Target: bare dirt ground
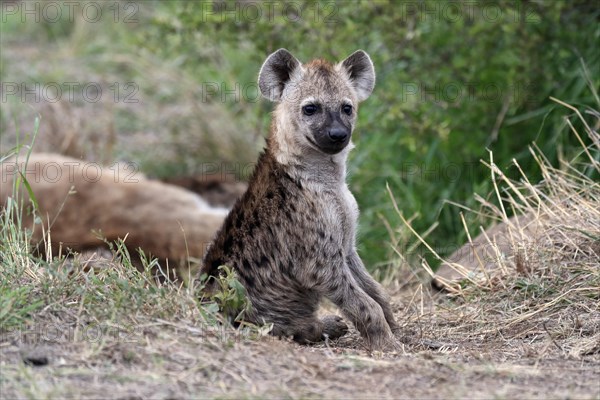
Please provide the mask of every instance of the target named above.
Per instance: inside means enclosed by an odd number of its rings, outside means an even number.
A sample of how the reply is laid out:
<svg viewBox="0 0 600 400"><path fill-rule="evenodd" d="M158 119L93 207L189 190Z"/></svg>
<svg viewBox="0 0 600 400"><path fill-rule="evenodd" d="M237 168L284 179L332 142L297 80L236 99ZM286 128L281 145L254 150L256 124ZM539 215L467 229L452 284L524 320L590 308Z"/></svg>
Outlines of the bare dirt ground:
<svg viewBox="0 0 600 400"><path fill-rule="evenodd" d="M128 329L106 325L103 333L72 320L76 317L42 312L31 327L24 331L3 334L0 341L1 399L24 398L101 398L130 399L223 398L385 398L389 399L412 398L599 399L600 392L600 315L569 308L542 323L523 321L512 326L490 326L488 330L479 328L481 308L476 305L466 306L418 286L395 293L394 301L403 330L393 351L368 353L356 331L333 343L305 346L267 336L252 340L238 330L196 327L185 321L150 320ZM572 340L572 330L579 330L579 340Z"/></svg>

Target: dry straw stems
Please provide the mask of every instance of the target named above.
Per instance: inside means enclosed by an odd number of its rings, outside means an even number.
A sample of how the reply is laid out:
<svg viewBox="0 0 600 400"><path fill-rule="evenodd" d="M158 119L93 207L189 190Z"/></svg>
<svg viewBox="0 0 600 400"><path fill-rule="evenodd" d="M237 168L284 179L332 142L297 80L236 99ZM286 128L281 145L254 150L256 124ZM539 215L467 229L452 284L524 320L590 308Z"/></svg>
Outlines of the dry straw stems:
<svg viewBox="0 0 600 400"><path fill-rule="evenodd" d="M470 210L486 220L496 221L497 225L487 230L482 229L479 235L467 231L469 242L447 260L436 253L433 247L416 233L397 208L399 216L413 233L442 263L439 274L435 274L425 260L421 265L454 300L443 317L447 321L435 323L436 336L442 334L440 328L445 325L443 336L461 341L467 338L478 339L499 335L504 339L531 337L547 337L549 345L543 351L557 350L563 355L577 358L587 354L600 353L600 184L597 179L600 174L600 137L597 130L600 125L600 113L595 110L585 110L586 117L576 108L552 97L555 102L573 112L565 118L565 123L581 145L581 151L575 159L567 161L561 159L558 166L553 166L534 143L529 150L543 176L539 183L532 182L516 160L512 162L520 175L519 179L511 179L495 164L492 151L488 161L481 161L489 168L494 188L494 201L475 195L481 206L479 211ZM427 316L422 314L419 329L429 330L422 322ZM430 314L431 323L437 318Z"/></svg>

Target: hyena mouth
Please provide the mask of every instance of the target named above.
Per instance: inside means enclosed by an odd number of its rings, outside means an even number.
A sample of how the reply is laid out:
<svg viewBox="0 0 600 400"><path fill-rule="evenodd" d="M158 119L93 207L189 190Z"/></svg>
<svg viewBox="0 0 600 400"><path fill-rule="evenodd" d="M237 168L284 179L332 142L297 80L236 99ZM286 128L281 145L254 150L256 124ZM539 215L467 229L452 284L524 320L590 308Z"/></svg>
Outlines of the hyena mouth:
<svg viewBox="0 0 600 400"><path fill-rule="evenodd" d="M348 145L349 141L349 136L346 140L340 141L335 141L329 140L325 138L314 138L309 135L305 136L308 141L315 149L327 154L332 155L336 154L340 152Z"/></svg>
<svg viewBox="0 0 600 400"><path fill-rule="evenodd" d="M311 135L305 135L306 139L314 149L326 154L332 155L338 153L346 148L350 142L350 134L342 140L333 140L322 134L318 133Z"/></svg>

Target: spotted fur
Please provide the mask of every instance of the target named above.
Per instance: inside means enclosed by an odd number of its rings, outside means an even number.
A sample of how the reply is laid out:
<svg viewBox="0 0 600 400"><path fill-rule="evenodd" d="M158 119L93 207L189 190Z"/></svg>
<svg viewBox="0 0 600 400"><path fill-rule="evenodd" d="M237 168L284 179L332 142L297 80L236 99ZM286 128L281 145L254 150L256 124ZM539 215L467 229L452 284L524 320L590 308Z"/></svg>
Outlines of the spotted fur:
<svg viewBox="0 0 600 400"><path fill-rule="evenodd" d="M351 140L359 101L366 99L373 89L375 78L372 62L365 52L359 50L340 63L334 65L320 59L303 65L284 48L267 57L259 75L259 87L265 97L277 103L266 148L260 156L247 191L232 209L206 255L201 273L211 276L219 275L218 266L227 265L235 269L252 305L252 312L246 317L257 323L274 323L273 334L291 337L302 343L320 341L325 335L334 338L346 334L347 326L341 319L331 316L319 319L315 316L322 298L330 299L356 327L372 348L381 348L391 340L393 330L397 327L386 295L380 286L367 272L355 249L355 235L358 212L357 203L345 183L347 154L353 147Z"/></svg>

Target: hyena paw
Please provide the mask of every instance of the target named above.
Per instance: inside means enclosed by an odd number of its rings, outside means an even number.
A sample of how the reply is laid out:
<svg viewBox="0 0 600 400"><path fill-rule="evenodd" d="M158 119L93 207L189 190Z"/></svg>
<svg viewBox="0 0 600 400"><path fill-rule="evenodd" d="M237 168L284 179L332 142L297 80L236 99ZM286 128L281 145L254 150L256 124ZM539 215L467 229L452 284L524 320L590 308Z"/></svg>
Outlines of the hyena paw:
<svg viewBox="0 0 600 400"><path fill-rule="evenodd" d="M323 324L323 338L328 338L332 340L336 339L345 335L348 331L348 327L341 317L336 315L327 315L321 319Z"/></svg>
<svg viewBox="0 0 600 400"><path fill-rule="evenodd" d="M401 326L399 325L394 321L388 321L388 324L392 333L392 334L397 335L401 333Z"/></svg>
<svg viewBox="0 0 600 400"><path fill-rule="evenodd" d="M384 329L369 329L366 339L367 339L368 348L371 350L386 351L391 351L397 347L397 342L395 336L386 324Z"/></svg>

